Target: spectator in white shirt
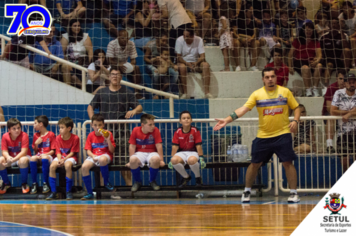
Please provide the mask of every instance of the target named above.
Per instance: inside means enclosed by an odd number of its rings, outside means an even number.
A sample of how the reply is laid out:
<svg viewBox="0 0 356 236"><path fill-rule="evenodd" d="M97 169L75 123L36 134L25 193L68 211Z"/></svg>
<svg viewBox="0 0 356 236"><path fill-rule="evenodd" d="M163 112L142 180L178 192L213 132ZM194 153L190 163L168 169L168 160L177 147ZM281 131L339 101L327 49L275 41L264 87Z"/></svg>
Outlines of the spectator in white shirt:
<svg viewBox="0 0 356 236"><path fill-rule="evenodd" d="M187 29L182 36L177 39L176 44L175 50L177 54L178 58L178 64L180 79L183 89L183 93L181 99L187 99L187 72L193 72L202 73L203 87L206 98L213 98L209 91L210 81L210 66L205 60L205 52L202 38L194 35L194 29Z"/></svg>
<svg viewBox="0 0 356 236"><path fill-rule="evenodd" d="M128 32L125 30L119 30L119 37L108 44L107 51L107 57L109 60L110 65L115 65L119 66L120 71L126 75L128 79L133 81L136 84L141 84L141 74L139 66L136 65L136 58L138 57L136 49L134 42L129 41ZM142 96L136 89L136 98L141 100ZM132 72L127 73L128 67L130 64L133 68ZM130 63L127 63L130 57Z"/></svg>

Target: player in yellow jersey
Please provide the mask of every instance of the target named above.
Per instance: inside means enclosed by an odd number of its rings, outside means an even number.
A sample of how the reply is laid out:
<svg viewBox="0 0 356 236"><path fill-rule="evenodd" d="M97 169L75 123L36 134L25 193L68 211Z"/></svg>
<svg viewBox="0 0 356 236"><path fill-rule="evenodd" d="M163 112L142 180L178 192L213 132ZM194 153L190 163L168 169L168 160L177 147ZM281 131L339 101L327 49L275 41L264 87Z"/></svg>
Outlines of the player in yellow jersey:
<svg viewBox="0 0 356 236"><path fill-rule="evenodd" d="M296 130L299 122L300 114L299 105L292 94L289 89L276 85L277 78L273 68L267 67L262 72L262 79L265 86L253 92L246 103L241 107L235 110L231 115L224 119L215 119L219 122L214 127L215 131L219 130L234 120L242 116L256 106L259 114L259 127L257 137L252 143L252 147L251 151L252 159L246 173L246 178L245 189L242 198L242 202L250 202L251 187L257 175L258 171L262 164L268 162L275 153L284 166L290 190L290 195L287 202L299 202L300 200L296 190L297 186L297 174L293 162L297 157L293 150L291 133ZM289 121L289 108L294 110L294 120Z"/></svg>

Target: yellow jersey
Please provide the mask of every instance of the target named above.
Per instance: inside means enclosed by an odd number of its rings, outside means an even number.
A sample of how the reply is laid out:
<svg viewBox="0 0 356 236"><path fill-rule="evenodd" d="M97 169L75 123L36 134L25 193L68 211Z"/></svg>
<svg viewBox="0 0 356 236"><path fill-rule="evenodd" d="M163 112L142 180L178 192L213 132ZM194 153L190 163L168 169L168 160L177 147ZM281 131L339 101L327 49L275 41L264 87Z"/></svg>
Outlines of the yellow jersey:
<svg viewBox="0 0 356 236"><path fill-rule="evenodd" d="M277 85L276 90L272 94L268 93L264 87L253 92L244 106L251 110L255 105L259 114L259 127L257 135L258 138L270 138L282 135L283 134L290 133L289 124L289 107L293 110L299 106L298 102L297 102L289 89L282 87Z"/></svg>

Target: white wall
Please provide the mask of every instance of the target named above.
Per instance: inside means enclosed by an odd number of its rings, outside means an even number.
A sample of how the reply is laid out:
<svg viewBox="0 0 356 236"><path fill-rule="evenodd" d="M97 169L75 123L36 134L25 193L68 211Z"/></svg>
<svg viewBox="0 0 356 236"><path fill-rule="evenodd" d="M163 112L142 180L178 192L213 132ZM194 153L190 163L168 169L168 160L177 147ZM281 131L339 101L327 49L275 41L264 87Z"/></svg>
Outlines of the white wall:
<svg viewBox="0 0 356 236"><path fill-rule="evenodd" d="M4 106L15 105L49 105L54 104L58 105L63 104L88 104L94 96L84 92L71 86L26 69L22 67L6 61L0 61L0 105Z"/></svg>

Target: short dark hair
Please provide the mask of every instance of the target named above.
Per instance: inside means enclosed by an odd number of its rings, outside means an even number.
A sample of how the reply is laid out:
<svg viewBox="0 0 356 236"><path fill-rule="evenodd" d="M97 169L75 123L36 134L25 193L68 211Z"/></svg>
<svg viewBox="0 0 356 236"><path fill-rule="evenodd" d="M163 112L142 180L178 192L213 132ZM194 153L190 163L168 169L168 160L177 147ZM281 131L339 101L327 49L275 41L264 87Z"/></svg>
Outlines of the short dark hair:
<svg viewBox="0 0 356 236"><path fill-rule="evenodd" d="M275 52L281 54L279 55L283 56L283 51L281 47L274 47L272 50L272 54L271 54L273 57Z"/></svg>
<svg viewBox="0 0 356 236"><path fill-rule="evenodd" d="M270 67L267 67L263 69L262 72L262 77L264 77L264 73L266 72L275 71L274 68Z"/></svg>
<svg viewBox="0 0 356 236"><path fill-rule="evenodd" d="M192 117L192 116L190 112L186 110L185 110L181 112L179 116L179 119L181 119L183 114L189 114L191 119Z"/></svg>
<svg viewBox="0 0 356 236"><path fill-rule="evenodd" d="M7 122L7 128L10 129L14 126L18 125L19 124L21 128L22 126L22 125L20 121L16 118L10 118Z"/></svg>
<svg viewBox="0 0 356 236"><path fill-rule="evenodd" d="M302 108L306 109L304 105L303 104L299 104L298 108Z"/></svg>
<svg viewBox="0 0 356 236"><path fill-rule="evenodd" d="M298 14L298 11L303 11L306 15L307 11L307 8L303 6L299 6L299 8L298 6L296 10Z"/></svg>
<svg viewBox="0 0 356 236"><path fill-rule="evenodd" d="M194 36L195 34L195 32L193 28L187 28L184 30L188 32L190 36Z"/></svg>
<svg viewBox="0 0 356 236"><path fill-rule="evenodd" d="M58 121L58 125L62 125L61 124L66 126L67 128L70 127L71 127L71 131L73 129L74 125L74 124L73 120L69 117L65 117L63 118Z"/></svg>
<svg viewBox="0 0 356 236"><path fill-rule="evenodd" d="M153 115L149 114L143 114L140 119L141 123L146 124L147 122L147 120L154 120L155 118Z"/></svg>
<svg viewBox="0 0 356 236"><path fill-rule="evenodd" d="M110 73L115 70L115 71L119 71L122 75L122 73L117 65L111 65L111 67L109 71Z"/></svg>
<svg viewBox="0 0 356 236"><path fill-rule="evenodd" d="M281 10L280 13L280 17L283 15L288 15L288 12L285 10Z"/></svg>
<svg viewBox="0 0 356 236"><path fill-rule="evenodd" d="M168 51L169 52L170 51L169 47L163 46L159 48L159 51L161 55L164 51Z"/></svg>
<svg viewBox="0 0 356 236"><path fill-rule="evenodd" d="M124 33L126 33L128 36L128 32L124 29L118 31L118 36L119 36Z"/></svg>
<svg viewBox="0 0 356 236"><path fill-rule="evenodd" d="M154 33L155 38L162 38L164 36L168 37L169 36L167 31L165 30L155 30Z"/></svg>
<svg viewBox="0 0 356 236"><path fill-rule="evenodd" d="M92 123L95 121L101 122L105 123L105 119L103 115L99 113L98 114L94 114L91 119Z"/></svg>
<svg viewBox="0 0 356 236"><path fill-rule="evenodd" d="M271 13L269 9L265 9L264 11L263 9L262 15L266 13L270 15L271 15Z"/></svg>
<svg viewBox="0 0 356 236"><path fill-rule="evenodd" d="M341 75L346 76L347 72L345 69L338 69L336 73L337 77L338 75L339 74L343 74Z"/></svg>
<svg viewBox="0 0 356 236"><path fill-rule="evenodd" d="M42 123L44 127L47 127L49 123L48 119L46 115L39 115L41 116L37 116L35 119L38 123Z"/></svg>

